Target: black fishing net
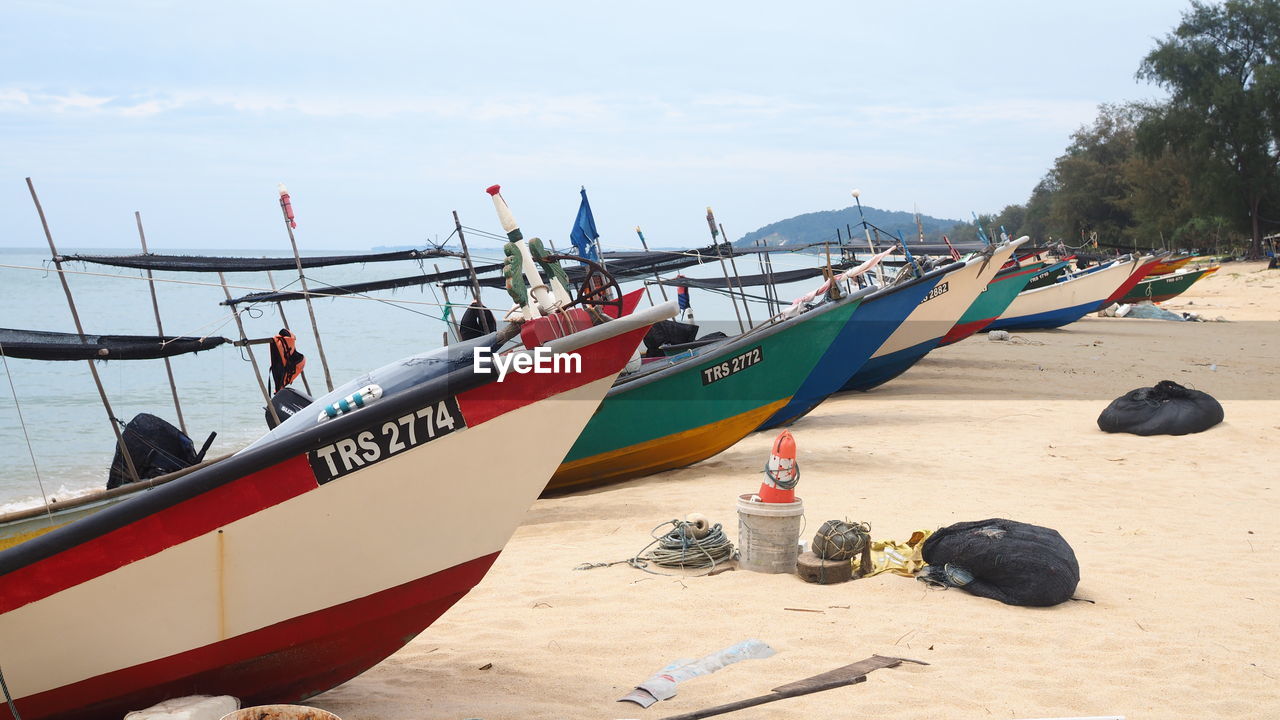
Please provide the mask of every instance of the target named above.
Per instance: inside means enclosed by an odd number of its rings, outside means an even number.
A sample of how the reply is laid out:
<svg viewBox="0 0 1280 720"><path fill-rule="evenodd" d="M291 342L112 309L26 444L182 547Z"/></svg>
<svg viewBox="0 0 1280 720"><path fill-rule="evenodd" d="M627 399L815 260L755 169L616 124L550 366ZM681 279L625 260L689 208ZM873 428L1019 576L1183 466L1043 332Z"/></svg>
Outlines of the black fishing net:
<svg viewBox="0 0 1280 720"><path fill-rule="evenodd" d="M147 413L139 413L125 427L122 436L140 480L158 477L191 466L199 461L196 450L190 438L165 420ZM111 489L132 481L118 444L109 472L107 488Z"/></svg>
<svg viewBox="0 0 1280 720"><path fill-rule="evenodd" d="M473 302L463 314L458 324L458 331L460 339L464 341L481 337L497 330L496 318L491 310L484 308Z"/></svg>
<svg viewBox="0 0 1280 720"><path fill-rule="evenodd" d="M1135 389L1114 400L1099 416L1097 422L1100 429L1110 433L1121 432L1144 436L1161 434L1180 435L1202 432L1224 420L1224 410L1216 399L1204 392L1184 387L1172 381L1159 381L1155 386Z"/></svg>
<svg viewBox="0 0 1280 720"><path fill-rule="evenodd" d="M435 273L420 274L384 280L350 284L338 286L328 285L316 287L313 279L312 295L323 293L319 297L341 296L367 293L384 290L389 290L457 279L457 283L444 282L446 286L459 285L470 287L469 272L466 268ZM219 304L233 306L243 304L270 302L282 302L303 299L307 295L299 291L280 291L278 292L257 292L223 301ZM475 271L480 274L501 270L501 264L491 264L476 267Z"/></svg>
<svg viewBox="0 0 1280 720"><path fill-rule="evenodd" d="M779 285L822 276L825 268L806 268L801 269L769 273L746 274L728 279L723 277L715 278L673 278L659 281L660 284L671 286L681 286L702 289L729 289L739 287L751 287L772 284ZM833 271L838 273L853 266L851 262L832 265Z"/></svg>
<svg viewBox="0 0 1280 720"><path fill-rule="evenodd" d="M666 252L661 251L612 252L604 253L602 265L618 281L640 278L681 269L702 263L717 261L716 249L713 245L698 249ZM569 280L575 284L581 283L585 277L586 271L582 265L567 264L564 268ZM498 276L480 279L480 284L485 287L500 288L505 286L505 278ZM731 250L727 244L719 246L723 257L756 251ZM464 286L468 281L459 280L443 283L447 287Z"/></svg>
<svg viewBox="0 0 1280 720"><path fill-rule="evenodd" d="M666 345L676 345L691 342L696 338L699 326L695 324L683 323L668 319L654 324L646 334L643 340L646 350L646 355L656 356L661 354L660 348Z"/></svg>
<svg viewBox="0 0 1280 720"><path fill-rule="evenodd" d="M60 256L60 261L71 261L130 268L190 272L244 272L278 270L294 270L298 267L293 257L242 257L175 255L144 253L132 255L97 255L75 254ZM461 257L459 252L433 248L363 254L301 257L302 268L312 268L338 265L425 259L447 257Z"/></svg>
<svg viewBox="0 0 1280 720"><path fill-rule="evenodd" d="M213 336L201 338L190 337L117 335L83 335L68 333L0 328L0 354L16 358L53 361L94 360L132 360L161 358L206 350L228 342L228 338Z"/></svg>
<svg viewBox="0 0 1280 720"><path fill-rule="evenodd" d="M937 530L923 544L922 555L928 566L917 578L933 583L961 588L973 594L1012 605L1029 606L1052 606L1070 599L1080 580L1079 565L1071 547L1056 530L1006 519L994 518L975 522L962 522Z"/></svg>

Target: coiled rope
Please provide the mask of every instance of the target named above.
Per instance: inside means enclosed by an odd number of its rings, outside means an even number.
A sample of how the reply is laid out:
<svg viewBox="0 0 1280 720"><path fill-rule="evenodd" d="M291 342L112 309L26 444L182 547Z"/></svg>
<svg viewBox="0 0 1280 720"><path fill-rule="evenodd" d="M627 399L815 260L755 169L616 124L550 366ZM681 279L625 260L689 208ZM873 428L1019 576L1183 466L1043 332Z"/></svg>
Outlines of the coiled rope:
<svg viewBox="0 0 1280 720"><path fill-rule="evenodd" d="M650 569L650 564L663 568L680 569L707 569L709 574L716 566L732 559L735 551L720 523L713 524L703 537L697 537L695 524L683 520L673 519L657 526L651 530L652 541L633 557L613 562L583 563L573 569L578 570L587 570L625 563L637 569L657 575L670 575Z"/></svg>
<svg viewBox="0 0 1280 720"><path fill-rule="evenodd" d="M787 470L793 471L793 476L788 479L785 475L773 471L769 466L769 461L766 461L763 471L773 485L778 488L784 490L790 490L795 488L798 484L800 477L800 470L798 462L794 462L793 467Z"/></svg>

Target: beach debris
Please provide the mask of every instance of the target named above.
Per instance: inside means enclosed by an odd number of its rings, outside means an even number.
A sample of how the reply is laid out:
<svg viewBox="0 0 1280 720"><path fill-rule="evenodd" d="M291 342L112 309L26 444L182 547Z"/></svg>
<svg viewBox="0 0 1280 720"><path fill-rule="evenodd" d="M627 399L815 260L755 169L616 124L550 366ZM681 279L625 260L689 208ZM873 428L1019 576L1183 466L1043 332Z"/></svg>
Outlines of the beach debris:
<svg viewBox="0 0 1280 720"><path fill-rule="evenodd" d="M1100 429L1109 433L1121 432L1144 436L1155 435L1182 435L1201 432L1221 422L1224 418L1223 408L1217 400L1205 392L1188 388L1168 380L1162 380L1153 387L1137 388L1116 399L1103 410L1096 422Z"/></svg>
<svg viewBox="0 0 1280 720"><path fill-rule="evenodd" d="M917 575L917 579L932 586L962 588L972 594L1019 606L1053 606L1070 599L1080 581L1079 566L1072 548L1056 530L1001 518L957 523L938 530L923 543L922 554L928 565Z"/></svg>
<svg viewBox="0 0 1280 720"><path fill-rule="evenodd" d="M1010 337L1010 332L1003 330L993 330L987 333L988 341L1008 341Z"/></svg>
<svg viewBox="0 0 1280 720"><path fill-rule="evenodd" d="M769 694L690 712L663 718L660 720L696 720L793 697L810 694L836 688L866 682L867 674L875 670L893 668L905 662L923 665L930 664L919 660L874 655L863 660L798 681L774 688Z"/></svg>
<svg viewBox="0 0 1280 720"><path fill-rule="evenodd" d="M926 564L921 554L922 543L933 533L929 530L916 530L906 541L890 540L878 540L870 542L869 561L866 556L856 557L852 561L855 574L860 578L889 573L911 578Z"/></svg>
<svg viewBox="0 0 1280 720"><path fill-rule="evenodd" d="M1155 319L1175 321L1186 321L1183 315L1169 311L1148 302L1143 302L1128 306L1127 312L1122 315L1117 310L1117 317L1124 317L1144 319Z"/></svg>
<svg viewBox="0 0 1280 720"><path fill-rule="evenodd" d="M217 696L196 695L169 699L145 709L131 712L125 715L125 720L218 720L229 713L234 712L240 708L240 700L231 696Z"/></svg>
<svg viewBox="0 0 1280 720"><path fill-rule="evenodd" d="M799 578L809 583L826 585L843 583L852 579L852 563L849 559L841 560L825 559L811 552L803 552L798 556L796 566L796 573Z"/></svg>
<svg viewBox="0 0 1280 720"><path fill-rule="evenodd" d="M631 702L646 708L659 701L674 697L679 683L692 678L710 674L729 665L748 659L762 659L770 657L776 653L770 646L758 639L748 639L696 660L678 659L665 667L623 696L616 702Z"/></svg>
<svg viewBox="0 0 1280 720"><path fill-rule="evenodd" d="M853 579L853 558L861 552L862 558L860 568L867 569L871 567L869 523L853 523L846 520L829 520L820 527L812 542L813 552L802 552L797 561L796 571L798 576L807 582L819 584L836 584Z"/></svg>

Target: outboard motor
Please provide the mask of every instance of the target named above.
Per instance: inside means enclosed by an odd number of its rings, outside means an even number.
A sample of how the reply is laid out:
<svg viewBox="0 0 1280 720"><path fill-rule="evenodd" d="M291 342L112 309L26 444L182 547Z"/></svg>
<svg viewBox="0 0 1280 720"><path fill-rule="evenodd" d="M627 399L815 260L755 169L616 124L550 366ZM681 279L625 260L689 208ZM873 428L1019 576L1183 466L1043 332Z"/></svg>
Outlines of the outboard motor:
<svg viewBox="0 0 1280 720"><path fill-rule="evenodd" d="M271 403L275 410L280 422L284 422L298 412L312 403L313 399L304 393L291 387L284 387L272 396ZM271 411L264 409L267 424L269 429L274 429L277 425Z"/></svg>

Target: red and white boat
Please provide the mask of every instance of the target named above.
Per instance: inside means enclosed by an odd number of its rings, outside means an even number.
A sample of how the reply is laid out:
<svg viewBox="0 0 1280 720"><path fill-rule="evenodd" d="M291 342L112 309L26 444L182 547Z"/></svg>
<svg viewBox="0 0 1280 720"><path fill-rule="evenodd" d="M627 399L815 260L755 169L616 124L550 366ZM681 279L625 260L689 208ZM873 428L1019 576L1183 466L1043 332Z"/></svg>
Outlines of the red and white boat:
<svg viewBox="0 0 1280 720"><path fill-rule="evenodd" d="M497 375L473 371L472 347L496 345L494 335L406 359L358 378L311 405L238 454L0 553L0 668L13 702L23 720L115 718L170 697L198 694L233 694L248 704L299 701L340 684L380 662L428 626L481 580L653 323L675 315L673 303L591 326L580 308L562 313L540 285L545 303L525 324L524 339L561 335L539 345L554 353L577 353L581 371ZM12 718L8 705L0 702L0 718ZM528 344L509 353L535 355ZM334 417L319 410L334 403Z"/></svg>

